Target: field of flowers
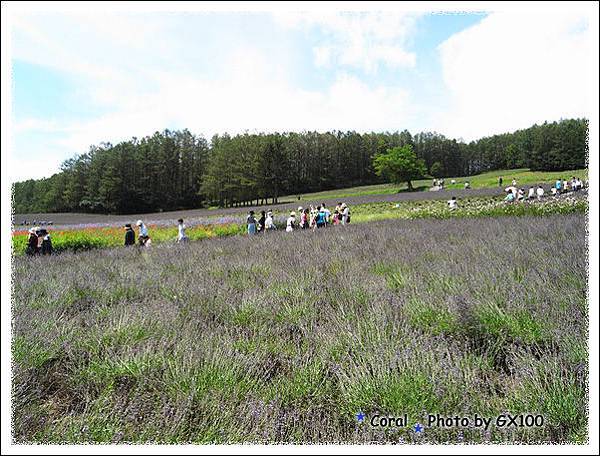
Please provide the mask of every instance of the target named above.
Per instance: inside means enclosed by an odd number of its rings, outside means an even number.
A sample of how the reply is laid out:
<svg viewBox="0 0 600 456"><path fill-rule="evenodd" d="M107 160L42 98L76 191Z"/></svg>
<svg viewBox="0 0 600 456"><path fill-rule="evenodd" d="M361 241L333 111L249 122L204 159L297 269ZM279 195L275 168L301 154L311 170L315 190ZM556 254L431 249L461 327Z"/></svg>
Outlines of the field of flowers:
<svg viewBox="0 0 600 456"><path fill-rule="evenodd" d="M566 214L576 212L586 212L588 203L585 198L587 191L575 196L548 197L541 201L508 204L504 203L502 197L483 197L479 196L460 198L458 210L450 211L445 200L402 201L398 203L390 202L379 202L360 204L352 207L352 223L363 223L389 219L448 218L530 215ZM49 228L55 252L75 251L123 246L124 233L123 228L104 224L84 224ZM234 215L194 219L186 231L191 241L241 234L247 232L244 225L245 213L239 213ZM149 228L153 243L174 243L178 231L173 221L164 219L149 223ZM27 230L18 230L13 232L13 252L17 255L23 254L26 248ZM280 229L284 228L288 212L274 211L274 221Z"/></svg>
<svg viewBox="0 0 600 456"><path fill-rule="evenodd" d="M159 243L151 249L115 249L13 259L12 389L13 437L17 443L150 443L293 443L385 443L582 443L588 439L588 331L586 214L576 213L529 216L427 218L386 220L318 231L276 232L268 236L232 236L180 246ZM480 415L491 419L505 413L541 415L544 423L533 427L454 427L426 426L428 413L451 417ZM370 425L371 416L408 416L407 426L384 428ZM417 215L438 209L409 207ZM466 212L482 202L463 203ZM426 423L423 432L414 432L417 423Z"/></svg>

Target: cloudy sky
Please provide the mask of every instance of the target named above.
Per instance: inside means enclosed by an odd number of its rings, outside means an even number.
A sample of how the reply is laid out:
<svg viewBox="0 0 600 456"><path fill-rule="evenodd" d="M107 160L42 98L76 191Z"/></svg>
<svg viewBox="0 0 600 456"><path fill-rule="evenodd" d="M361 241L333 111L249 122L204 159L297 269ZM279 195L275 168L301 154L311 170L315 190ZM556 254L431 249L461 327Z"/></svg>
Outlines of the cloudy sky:
<svg viewBox="0 0 600 456"><path fill-rule="evenodd" d="M114 13L96 10L92 12L15 12L11 15L12 119L11 177L16 180L52 175L66 158L87 151L90 145L145 136L158 130L187 128L208 138L216 132L331 130L382 131L386 130L435 131L466 140L563 118L587 116L594 103L589 94L591 36L588 11L551 10L439 14L397 11L373 12L238 12Z"/></svg>

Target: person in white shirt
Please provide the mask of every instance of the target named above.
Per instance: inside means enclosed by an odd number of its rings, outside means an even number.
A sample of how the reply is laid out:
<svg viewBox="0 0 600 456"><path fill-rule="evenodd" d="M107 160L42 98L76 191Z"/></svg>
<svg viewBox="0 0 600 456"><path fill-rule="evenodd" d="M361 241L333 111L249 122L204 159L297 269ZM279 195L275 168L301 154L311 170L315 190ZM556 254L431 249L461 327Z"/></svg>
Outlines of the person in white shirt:
<svg viewBox="0 0 600 456"><path fill-rule="evenodd" d="M294 230L295 226L295 213L293 210L290 214L290 216L287 220L286 225L286 232L291 232Z"/></svg>
<svg viewBox="0 0 600 456"><path fill-rule="evenodd" d="M527 199L534 199L535 197L535 189L533 186L529 188L528 193Z"/></svg>
<svg viewBox="0 0 600 456"><path fill-rule="evenodd" d="M276 229L276 228L273 221L273 215L271 211L268 211L266 216L265 223L265 230L267 231Z"/></svg>
<svg viewBox="0 0 600 456"><path fill-rule="evenodd" d="M456 198L454 195L447 203L450 210L454 210L458 207Z"/></svg>
<svg viewBox="0 0 600 456"><path fill-rule="evenodd" d="M342 205L342 225L344 225L350 223L350 212L348 207L345 202Z"/></svg>
<svg viewBox="0 0 600 456"><path fill-rule="evenodd" d="M185 227L183 219L179 219L178 222L178 231L177 242L179 243L183 243L188 241L190 239L186 236L185 231Z"/></svg>
<svg viewBox="0 0 600 456"><path fill-rule="evenodd" d="M145 246L149 246L151 243L148 230L145 224L144 224L142 220L138 220L136 224L139 228L138 240L139 240L140 245Z"/></svg>
<svg viewBox="0 0 600 456"><path fill-rule="evenodd" d="M545 193L543 188L540 184L537 189L536 192L538 201L539 200L541 200Z"/></svg>

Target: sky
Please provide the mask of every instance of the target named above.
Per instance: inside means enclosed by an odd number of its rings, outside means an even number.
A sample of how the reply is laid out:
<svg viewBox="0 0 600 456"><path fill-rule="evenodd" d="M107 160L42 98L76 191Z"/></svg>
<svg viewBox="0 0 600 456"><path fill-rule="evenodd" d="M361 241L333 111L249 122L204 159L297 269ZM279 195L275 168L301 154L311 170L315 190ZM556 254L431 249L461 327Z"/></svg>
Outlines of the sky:
<svg viewBox="0 0 600 456"><path fill-rule="evenodd" d="M465 141L563 118L587 117L594 104L589 91L591 73L590 53L592 37L588 10L530 10L487 11L475 13L431 13L424 11L343 12L326 10L255 12L115 12L96 10L89 12L28 11L11 13L10 50L12 69L11 180L46 177L59 171L61 162L102 142L115 143L166 129L188 129L209 139L214 134L248 132L327 130L438 132Z"/></svg>

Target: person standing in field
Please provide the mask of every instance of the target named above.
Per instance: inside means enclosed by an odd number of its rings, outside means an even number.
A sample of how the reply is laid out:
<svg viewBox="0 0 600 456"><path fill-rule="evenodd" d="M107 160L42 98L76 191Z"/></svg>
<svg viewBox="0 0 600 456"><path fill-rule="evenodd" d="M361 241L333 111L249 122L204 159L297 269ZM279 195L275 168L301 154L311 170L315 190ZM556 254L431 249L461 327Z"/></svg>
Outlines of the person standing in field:
<svg viewBox="0 0 600 456"><path fill-rule="evenodd" d="M188 241L189 239L186 234L185 231L185 227L183 219L179 218L181 219L178 219L178 230L177 243L184 243Z"/></svg>
<svg viewBox="0 0 600 456"><path fill-rule="evenodd" d="M146 226L143 222L142 220L138 220L136 223L139 229L138 237L139 245L142 246L150 246L151 243L148 230Z"/></svg>
<svg viewBox="0 0 600 456"><path fill-rule="evenodd" d="M470 182L468 181L466 181L464 185L465 190L466 189L470 189Z"/></svg>
<svg viewBox="0 0 600 456"><path fill-rule="evenodd" d="M324 203L322 203L321 207L325 214L325 221L326 225L329 225L331 222L331 211L326 207Z"/></svg>
<svg viewBox="0 0 600 456"><path fill-rule="evenodd" d="M300 216L300 228L303 229L308 229L309 227L309 211L307 207L306 209L304 209Z"/></svg>
<svg viewBox="0 0 600 456"><path fill-rule="evenodd" d="M294 211L292 211L289 216L286 223L286 232L291 232L294 230L296 221L295 218L296 215Z"/></svg>
<svg viewBox="0 0 600 456"><path fill-rule="evenodd" d="M50 235L47 231L46 229L42 229L40 234L42 239L41 248L41 254L44 255L51 255L53 251L52 243Z"/></svg>
<svg viewBox="0 0 600 456"><path fill-rule="evenodd" d="M125 225L125 240L124 245L126 246L130 246L135 244L135 232L132 227L129 223Z"/></svg>
<svg viewBox="0 0 600 456"><path fill-rule="evenodd" d="M540 200L541 200L545 193L543 187L540 185L539 185L536 191L537 199Z"/></svg>
<svg viewBox="0 0 600 456"><path fill-rule="evenodd" d="M334 226L339 225L340 221L340 217L339 210L336 208L333 215L333 224Z"/></svg>
<svg viewBox="0 0 600 456"><path fill-rule="evenodd" d="M38 236L34 227L33 227L29 229L28 234L27 246L26 250L26 254L32 256L38 253Z"/></svg>
<svg viewBox="0 0 600 456"><path fill-rule="evenodd" d="M326 214L324 210L321 206L317 206L317 211L315 223L315 228L322 228L326 226Z"/></svg>
<svg viewBox="0 0 600 456"><path fill-rule="evenodd" d="M266 219L266 214L264 210L261 211L261 216L258 221L258 229L259 233L264 233L265 229Z"/></svg>
<svg viewBox="0 0 600 456"><path fill-rule="evenodd" d="M512 180L512 187L515 187L516 189L517 185L517 181L514 177Z"/></svg>
<svg viewBox="0 0 600 456"><path fill-rule="evenodd" d="M528 194L527 199L529 200L533 200L535 197L535 189L532 185L528 190Z"/></svg>
<svg viewBox="0 0 600 456"><path fill-rule="evenodd" d="M342 208L342 224L345 225L350 223L350 212L349 207L345 204L347 203L343 203Z"/></svg>
<svg viewBox="0 0 600 456"><path fill-rule="evenodd" d="M271 211L268 211L266 215L265 224L265 229L266 231L275 230L276 228L273 221L273 215Z"/></svg>
<svg viewBox="0 0 600 456"><path fill-rule="evenodd" d="M257 222L254 215L254 211L252 210L248 212L247 221L248 234L252 235L256 234L257 230L256 229Z"/></svg>
<svg viewBox="0 0 600 456"><path fill-rule="evenodd" d="M498 179L498 186L501 187L502 187L503 183L503 179L501 175Z"/></svg>

